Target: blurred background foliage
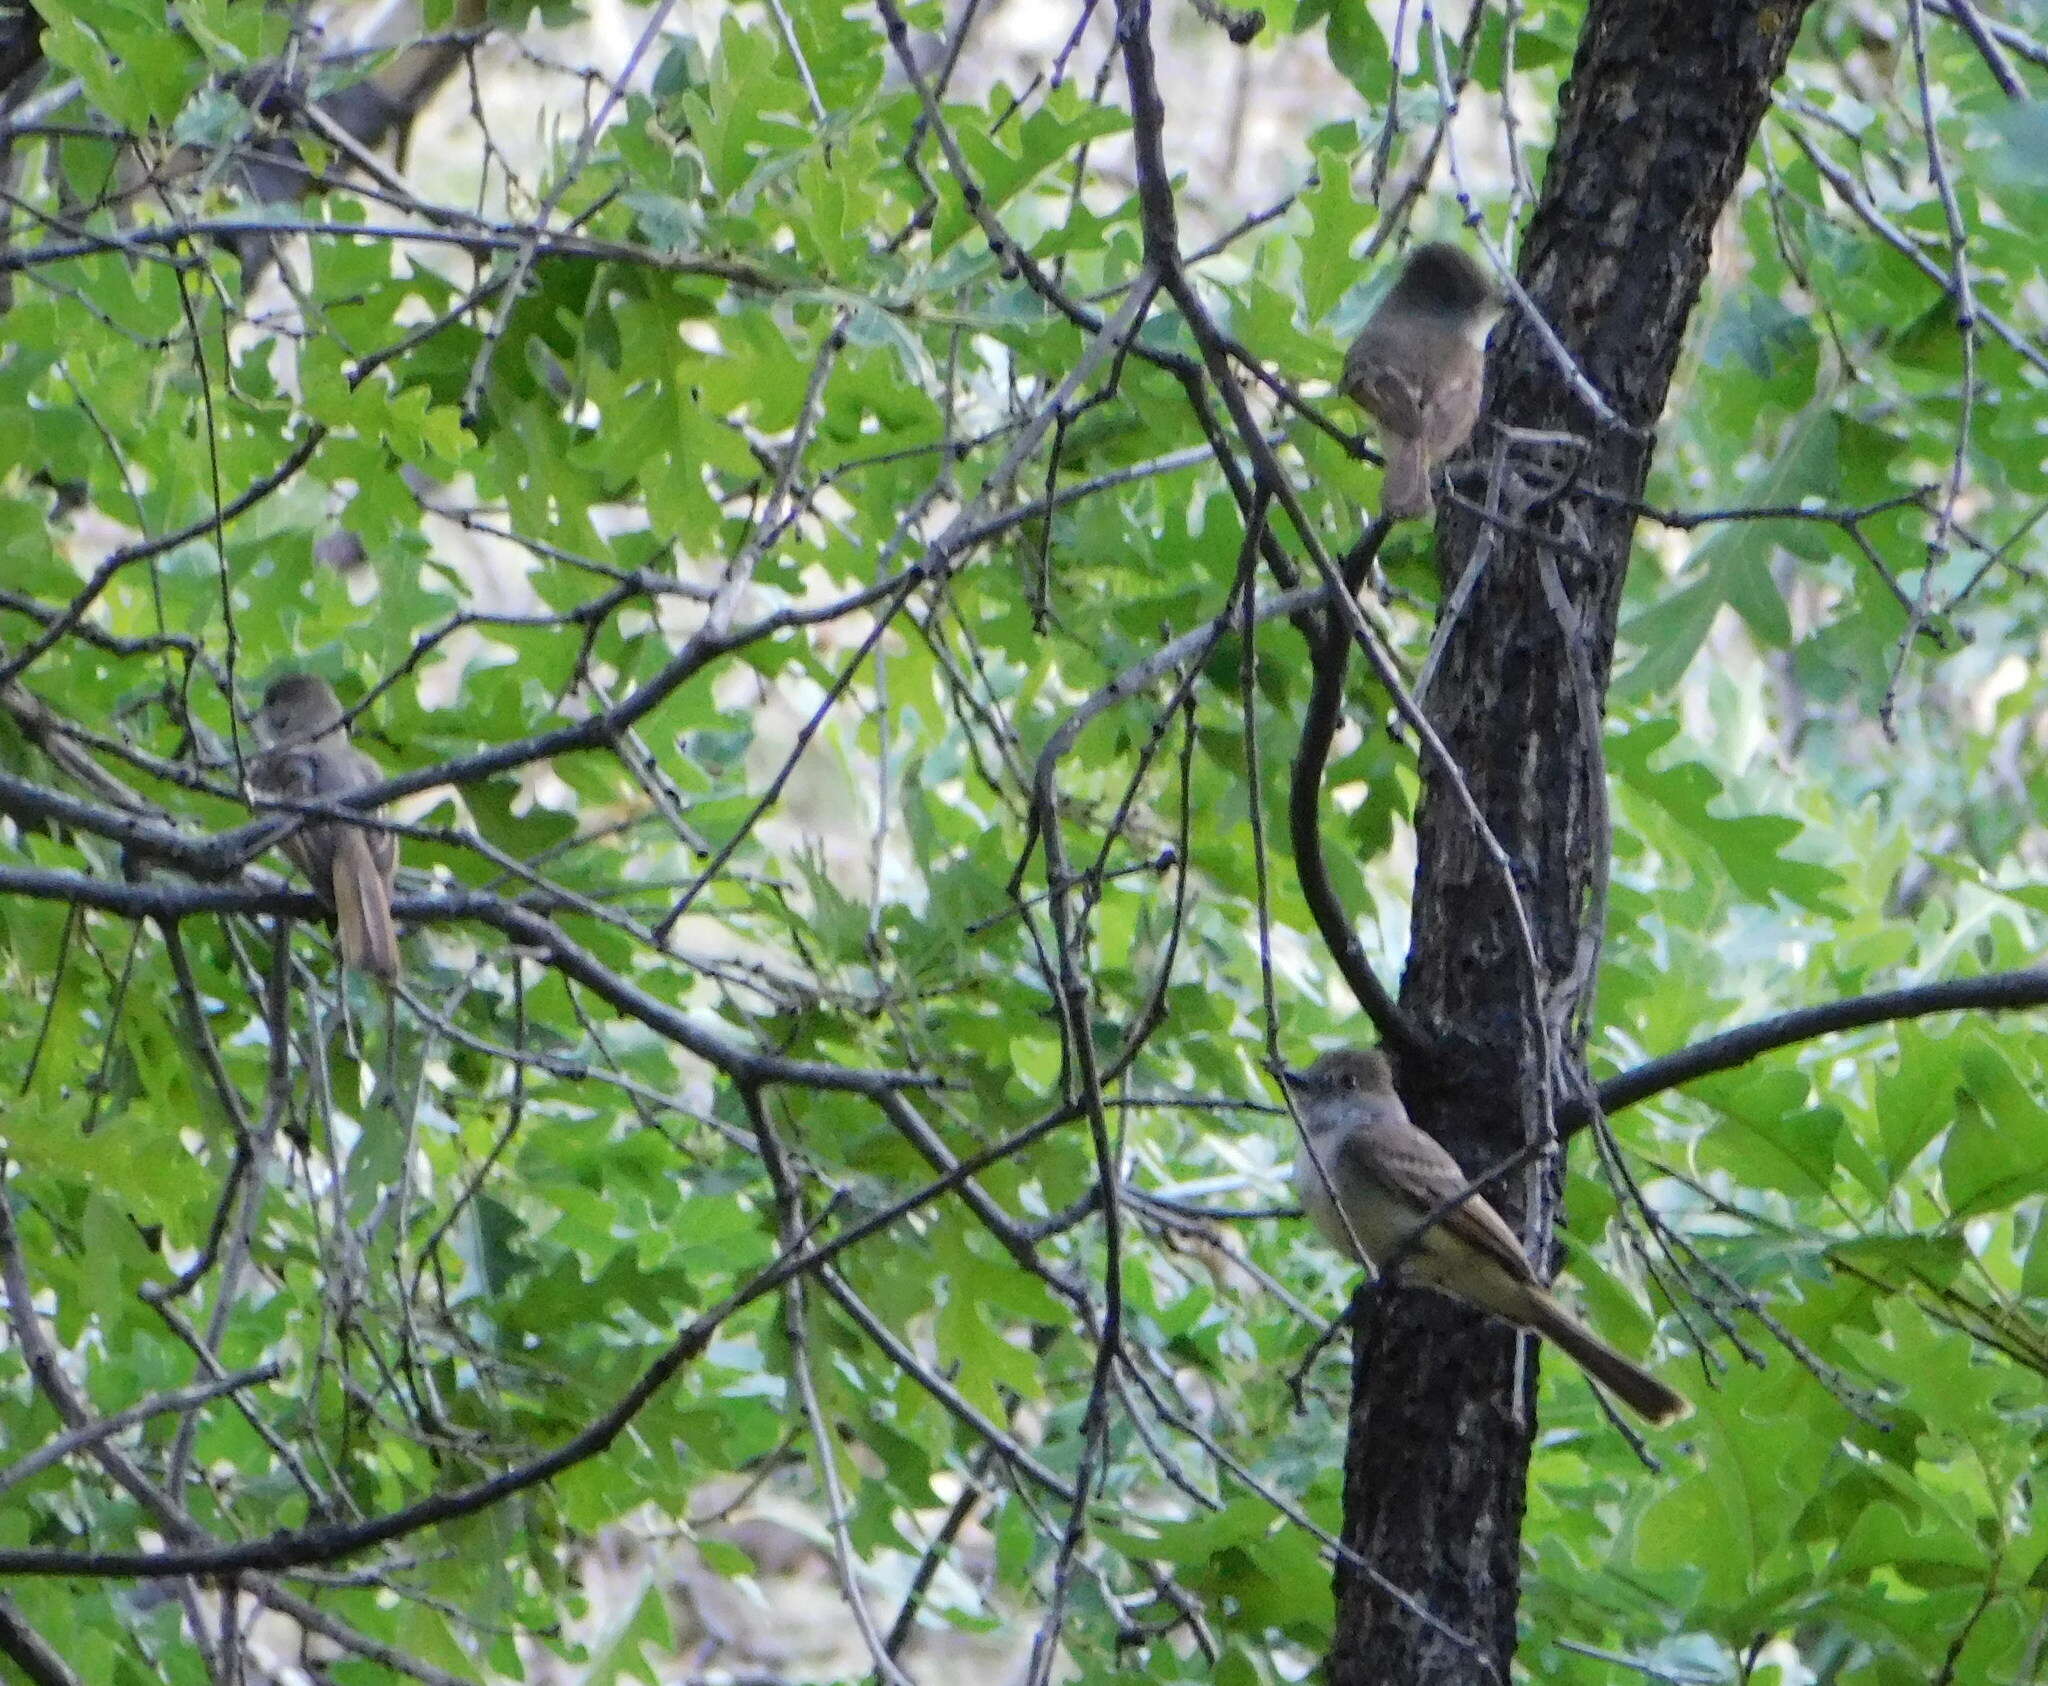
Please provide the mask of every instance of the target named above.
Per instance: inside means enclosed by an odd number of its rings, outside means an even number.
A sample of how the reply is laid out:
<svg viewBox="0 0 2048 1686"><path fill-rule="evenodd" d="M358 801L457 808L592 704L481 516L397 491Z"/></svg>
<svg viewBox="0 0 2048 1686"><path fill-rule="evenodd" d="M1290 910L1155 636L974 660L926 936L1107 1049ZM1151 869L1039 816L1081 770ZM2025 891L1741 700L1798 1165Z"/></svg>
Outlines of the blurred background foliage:
<svg viewBox="0 0 2048 1686"><path fill-rule="evenodd" d="M263 1364L275 1377L113 1437L197 1530L229 1540L378 1515L531 1458L599 1418L691 1318L750 1280L805 1226L829 1239L966 1156L1045 1125L979 1175L730 1321L602 1454L483 1513L319 1572L244 1583L232 1622L206 1586L15 1577L8 1606L89 1681L860 1678L872 1665L831 1584L849 1575L917 1680L1028 1678L1033 1640L1062 1679L1297 1680L1325 1643L1343 1421L1342 1360L1289 1380L1350 1278L1282 1207L1290 1128L1259 1062L1359 1038L1362 1022L1316 940L1286 855L1285 774L1310 675L1294 628L1230 618L1246 525L1181 366L1193 341L1163 301L1126 347L1105 336L1140 266L1124 91L1108 8L926 5L884 6L311 8L41 0L8 102L0 477L0 1034L12 1323L0 1350L0 1473L70 1426L23 1352L27 1306L94 1414ZM1719 237L1640 526L1607 735L1615 845L1594 1054L1604 1074L1765 1014L1901 984L2035 966L2044 940L2043 719L2048 15L2025 0L1820 0ZM2040 1679L2048 1622L2038 1465L2048 1364L2048 1041L2026 1016L1947 1015L1805 1043L1620 1114L1617 1145L1656 1229L1584 1139L1574 1146L1566 1269L1590 1315L1692 1393L1700 1415L1639 1456L1568 1367L1548 1365L1526 1527L1523 1667L1545 1682L2019 1682ZM1163 8L1168 147L1205 296L1277 390L1238 370L1327 544L1348 545L1378 492L1329 383L1395 241L1476 221L1511 256L1581 19L1566 1L1442 8L1276 0L1248 47L1190 5ZM332 678L401 795L406 980L394 1003L340 972L317 918L293 925L287 1012L270 1007L279 857L227 879L247 901L178 920L130 918L84 887L186 882L123 844L124 813L207 837L244 823L242 709L288 668ZM1325 792L1331 869L1386 979L1404 954L1416 761L1361 678ZM7 1486L0 1547L87 1551L178 1543L105 1463L78 1451ZM777 1080L759 1112L675 1020L779 1059L937 1079L899 1099ZM1403 528L1371 587L1413 670L1440 594L1427 527ZM1202 658L1083 708L1168 640L1216 622ZM488 901L551 922L596 972L476 911ZM768 1619L708 1618L708 1588L756 1581ZM1108 1072L1100 1142L1084 1114L1081 1041ZM788 1562L734 1523L780 1501ZM789 1615L806 1583L824 1587L815 1645ZM1061 1003L1062 942L1086 988Z"/></svg>

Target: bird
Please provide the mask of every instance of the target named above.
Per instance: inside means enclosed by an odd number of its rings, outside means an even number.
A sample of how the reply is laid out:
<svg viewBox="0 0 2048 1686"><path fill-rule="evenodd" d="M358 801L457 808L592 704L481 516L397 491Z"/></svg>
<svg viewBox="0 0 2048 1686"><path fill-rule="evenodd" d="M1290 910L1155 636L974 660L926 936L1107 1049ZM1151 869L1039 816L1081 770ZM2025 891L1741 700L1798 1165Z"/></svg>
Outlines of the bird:
<svg viewBox="0 0 2048 1686"><path fill-rule="evenodd" d="M1637 1414L1659 1426L1691 1414L1688 1399L1601 1340L1541 1285L1515 1232L1481 1194L1474 1192L1416 1235L1426 1219L1472 1182L1449 1151L1411 1121L1395 1089L1390 1063L1377 1048L1327 1052L1307 1069L1281 1071L1302 1127L1293 1177L1304 1208L1323 1236L1342 1252L1378 1269L1399 1255L1400 1279L1427 1287L1545 1336Z"/></svg>
<svg viewBox="0 0 2048 1686"><path fill-rule="evenodd" d="M336 820L308 819L282 839L285 851L335 911L344 964L392 983L401 968L390 902L398 857L394 834ZM306 673L279 676L267 689L255 720L267 750L250 765L251 786L259 793L297 801L326 801L381 782L382 772L376 762L349 742L340 701L327 681Z"/></svg>
<svg viewBox="0 0 2048 1686"><path fill-rule="evenodd" d="M1503 303L1486 272L1459 247L1434 241L1417 247L1407 258L1389 292L1374 309L1347 352L1339 388L1378 422L1386 458L1381 507L1390 522L1429 515L1434 507L1430 481L1435 469L1467 440L1478 415L1482 395L1484 341Z"/></svg>

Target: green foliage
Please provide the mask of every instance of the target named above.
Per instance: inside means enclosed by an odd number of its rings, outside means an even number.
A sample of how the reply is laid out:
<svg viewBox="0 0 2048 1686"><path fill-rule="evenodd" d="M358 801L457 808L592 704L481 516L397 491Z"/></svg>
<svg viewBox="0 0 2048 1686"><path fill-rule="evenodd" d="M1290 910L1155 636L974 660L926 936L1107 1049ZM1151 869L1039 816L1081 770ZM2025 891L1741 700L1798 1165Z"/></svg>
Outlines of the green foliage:
<svg viewBox="0 0 2048 1686"><path fill-rule="evenodd" d="M44 2L42 52L69 99L11 153L18 222L0 389L0 775L6 1200L39 1324L94 1415L245 1367L278 1375L112 1442L221 1541L386 1515L538 1457L600 1420L700 1314L717 1332L596 1456L443 1528L396 1543L385 1586L293 1585L357 1637L459 1678L515 1677L553 1647L599 1680L656 1679L671 1612L647 1589L598 1634L562 1627L590 1535L692 1527L701 1490L755 1476L818 1503L830 1458L855 1556L909 1565L965 1489L994 1587L940 1583L926 1626L1039 1620L1059 1574L1078 1679L1298 1679L1334 1620L1318 1529L1338 1527L1341 1365L1326 1358L1299 1408L1286 1380L1349 1279L1297 1222L1179 1220L1144 1195L1225 1211L1281 1200L1288 1125L1263 1074L1268 979L1287 1053L1363 1035L1284 854L1286 775L1310 680L1294 627L1222 618L1244 569L1245 520L1186 393L1189 326L1168 301L1048 414L1136 278L1143 246L1119 82L953 83L927 112L866 8L787 0L788 37L750 11L668 51L603 130L545 160L542 226L472 214L482 146L427 218L344 183L264 206L238 170L268 122L236 79L284 48L281 10ZM1966 35L1929 13L1932 91L1978 314L1968 354L1939 270L1956 258L1925 164L1911 49L1837 7L1818 12L1732 216L1662 438L1629 584L1608 739L1615 846L1594 1053L1603 1074L1767 1013L1900 983L2032 966L2043 940L2040 643L2042 107L2005 100ZM1547 1362L1525 1547L1528 1678L1607 1682L1622 1652L1688 1680L2018 1681L2040 1662L2047 1541L2035 1485L2048 1363L2048 1042L2026 1019L1941 1016L1779 1051L1617 1117L1618 1144L1687 1267L1641 1245L1641 1215L1573 1147L1571 1269L1591 1316L1683 1381L1700 1415L1640 1461L1567 1366ZM1274 5L1254 66L1318 43L1362 104L1304 137L1294 201L1194 273L1236 338L1314 392L1364 306L1375 150L1395 87L1394 175L1421 162L1462 47L1432 33L1404 73L1363 0ZM312 901L282 891L280 857L200 867L129 841L124 815L212 838L246 822L247 709L288 669L329 677L403 797L404 996L341 973ZM1333 880L1386 976L1397 970L1419 770L1378 689L1357 680L1323 800ZM181 1608L111 1582L12 1578L7 1595L86 1680L204 1680ZM8 1491L0 1549L144 1550L167 1526L87 1453ZM1464 99L1555 100L1580 16L1564 4L1485 13ZM1375 471L1279 407L1267 413L1311 525L1334 546L1377 498ZM828 1244L999 1145L977 1177L902 1212L803 1286L725 1309L802 1232ZM0 1470L67 1427L14 1334L0 1349ZM1386 552L1385 619L1418 662L1438 605L1428 539L1409 529ZM1201 656L1079 719L1084 701L1215 618ZM133 918L118 893L209 883L228 901ZM1200 1606L1214 1665L1171 1637L1173 1599ZM1845 172L1926 262L1903 256L1829 174ZM1112 1268L1099 1152L1123 1170ZM352 56L321 65L323 93L377 68ZM1097 1369L1112 1304L1128 1363ZM1091 1122L1081 1055L1110 1073ZM264 1004L288 936L287 1007ZM1168 93L1171 136L1207 122Z"/></svg>

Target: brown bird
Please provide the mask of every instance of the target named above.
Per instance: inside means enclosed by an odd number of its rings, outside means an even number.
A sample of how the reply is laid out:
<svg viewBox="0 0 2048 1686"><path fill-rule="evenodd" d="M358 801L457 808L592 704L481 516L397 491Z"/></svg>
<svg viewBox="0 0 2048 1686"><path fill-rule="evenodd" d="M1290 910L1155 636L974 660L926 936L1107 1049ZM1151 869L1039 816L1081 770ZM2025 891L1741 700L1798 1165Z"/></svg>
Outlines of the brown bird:
<svg viewBox="0 0 2048 1686"><path fill-rule="evenodd" d="M344 963L393 982L399 974L399 955L390 904L398 855L394 834L335 821L307 820L282 840L285 851L335 911ZM269 685L255 721L268 750L250 766L251 785L260 793L301 801L330 799L381 782L382 771L372 759L348 742L340 700L325 680L307 674L287 674Z"/></svg>
<svg viewBox="0 0 2048 1686"><path fill-rule="evenodd" d="M1431 474L1470 437L1482 398L1484 341L1502 303L1486 272L1461 249L1443 242L1417 246L1347 352L1340 389L1374 417L1379 426L1386 459L1381 511L1389 521L1427 516L1432 510Z"/></svg>
<svg viewBox="0 0 2048 1686"><path fill-rule="evenodd" d="M1394 1087L1388 1061L1376 1049L1325 1053L1309 1070L1283 1072L1303 1128L1293 1177L1304 1208L1331 1245L1367 1264L1392 1258L1439 1206L1469 1186L1470 1180L1446 1148L1411 1122ZM1547 1337L1633 1410L1659 1426L1683 1417L1692 1409L1684 1397L1609 1346L1567 1310L1538 1281L1517 1236L1481 1194L1473 1193L1417 1236L1398 1265L1402 1280L1429 1287Z"/></svg>

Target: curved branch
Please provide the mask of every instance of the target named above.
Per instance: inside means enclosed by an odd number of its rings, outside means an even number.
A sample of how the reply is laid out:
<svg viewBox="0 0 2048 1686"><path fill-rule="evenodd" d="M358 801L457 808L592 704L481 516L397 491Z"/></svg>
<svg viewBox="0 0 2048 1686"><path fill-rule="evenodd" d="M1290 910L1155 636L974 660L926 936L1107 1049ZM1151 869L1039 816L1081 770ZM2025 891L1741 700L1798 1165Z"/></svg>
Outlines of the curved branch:
<svg viewBox="0 0 2048 1686"><path fill-rule="evenodd" d="M796 626L813 624L910 590L927 576L928 563L920 562L823 606L787 605L740 625L732 624L731 594L722 592L708 619L660 670L613 706L586 718L388 777L315 804L264 802L264 814L231 830L207 835L187 833L168 821L109 810L0 769L0 812L22 823L67 826L98 836L202 879L233 875L295 827L285 814L324 815L373 810L390 801L435 787L464 785L547 758L581 750L605 749L718 657ZM84 613L85 593L65 615ZM131 547L118 554L133 559L140 551ZM0 684L6 683L7 667L0 667ZM171 777L175 769L151 769Z"/></svg>
<svg viewBox="0 0 2048 1686"><path fill-rule="evenodd" d="M485 1478L359 1522L320 1525L252 1540L184 1545L157 1551L116 1550L73 1553L58 1549L0 1547L0 1575L105 1579L240 1574L261 1570L285 1570L332 1563L442 1523L472 1515L603 1453L662 1388L706 1349L720 1329L738 1313L795 1278L814 1274L862 1243L1081 1115L1079 1104L1062 1104L1024 1128L959 1161L954 1168L823 1242L804 1237L737 1289L688 1323L603 1414L546 1453ZM9 1243L13 1229L4 1198L0 1198L0 1253Z"/></svg>
<svg viewBox="0 0 2048 1686"><path fill-rule="evenodd" d="M80 1686L80 1678L40 1633L29 1625L11 1599L0 1594L0 1654L15 1663L31 1686Z"/></svg>
<svg viewBox="0 0 2048 1686"><path fill-rule="evenodd" d="M261 1365L212 1378L178 1390L160 1393L112 1414L86 1422L59 1435L0 1472L0 1493L63 1460L74 1452L165 1412L189 1412L223 1394L270 1381L282 1374L283 1365L276 1360Z"/></svg>
<svg viewBox="0 0 2048 1686"><path fill-rule="evenodd" d="M436 893L406 893L393 897L393 911L408 922L471 920L492 926L616 1009L740 1082L790 1085L879 1097L895 1089L940 1087L940 1078L916 1072L853 1068L766 1053L736 1042L701 1019L654 996L604 964L543 913L482 890L452 889ZM243 886L114 881L68 871L14 867L0 862L0 893L64 902L125 916L165 922L209 914L272 912L318 919L326 907L311 891L260 879Z"/></svg>
<svg viewBox="0 0 2048 1686"><path fill-rule="evenodd" d="M1820 1037L1875 1024L1961 1010L2003 1011L2048 1005L2048 967L2026 969L1888 990L1795 1010L1728 1031L1611 1077L1598 1086L1599 1109L1609 1114L1701 1077L1739 1066L1765 1053ZM1591 1113L1580 1102L1560 1117L1560 1128L1568 1134L1590 1123Z"/></svg>
<svg viewBox="0 0 2048 1686"><path fill-rule="evenodd" d="M329 434L326 425L315 424L281 461L250 484L232 500L175 529L139 539L116 548L105 557L63 611L45 623L40 634L0 664L0 683L10 683L79 625L115 574L136 563L166 554L193 540L212 534L217 542L226 523L239 517L287 484L310 460ZM0 251L0 272L9 267L8 254Z"/></svg>
<svg viewBox="0 0 2048 1686"><path fill-rule="evenodd" d="M1140 693L1161 678L1190 664L1202 665L1240 614L1235 590L1220 612L1119 672L1070 711L1048 739L1034 766L1032 781L1033 803L1027 817L1026 835L1007 887L1012 898L1019 896L1026 868L1052 812L1058 767L1086 727L1112 707ZM1256 614L1259 624L1284 616L1304 615L1328 598L1325 586L1300 587L1260 603Z"/></svg>
<svg viewBox="0 0 2048 1686"><path fill-rule="evenodd" d="M1279 463L1230 368L1231 355L1216 321L1187 275L1179 250L1172 178L1165 164L1162 136L1164 113L1148 38L1149 0L1119 0L1120 35L1132 105L1134 155L1145 257L1181 313L1202 354L1202 364L1254 468L1252 483L1280 505L1320 577L1333 588L1332 611L1359 645L1403 720L1415 731L1426 764L1458 804L1499 880L1504 901L1514 914L1524 962L1525 1008L1531 1039L1543 1048L1542 1069L1550 1069L1549 1038L1541 1000L1541 971L1534 932L1513 865L1494 828L1474 796L1466 774L1408 690L1387 639L1370 625L1353 591L1342 590L1341 564L1331 557L1292 482ZM1428 1054L1434 1046L1410 1025L1404 1037L1390 998L1383 1009L1405 1053ZM1217 458L1242 506L1248 509L1244 483L1227 449L1218 449ZM1190 385L1190 403L1201 411L1201 399ZM1297 580L1283 574L1283 583L1292 588Z"/></svg>
<svg viewBox="0 0 2048 1686"><path fill-rule="evenodd" d="M1426 1041L1374 972L1343 905L1329 879L1320 836L1320 796L1328 755L1342 712L1343 687L1352 645L1342 618L1334 609L1304 630L1314 665L1314 680L1290 780L1288 811L1291 844L1299 886L1332 958L1384 1043L1405 1058L1426 1052ZM1341 563L1344 588L1354 594L1391 525L1383 518L1375 519Z"/></svg>

